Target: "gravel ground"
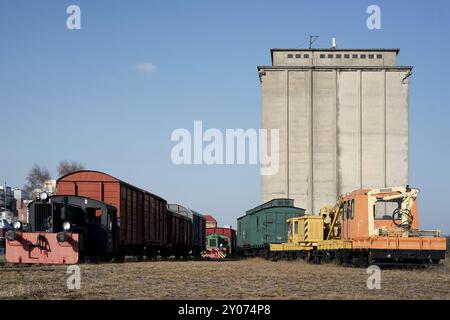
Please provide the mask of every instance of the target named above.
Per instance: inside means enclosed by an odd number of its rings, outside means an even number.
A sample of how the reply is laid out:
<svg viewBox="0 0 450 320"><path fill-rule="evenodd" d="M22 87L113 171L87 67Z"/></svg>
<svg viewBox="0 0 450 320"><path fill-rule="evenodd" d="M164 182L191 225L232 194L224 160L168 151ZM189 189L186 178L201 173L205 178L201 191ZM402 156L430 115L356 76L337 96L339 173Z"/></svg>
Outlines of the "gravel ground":
<svg viewBox="0 0 450 320"><path fill-rule="evenodd" d="M12 266L0 261L0 276L2 283L0 290L0 299L450 299L450 261L446 260L438 266L412 270L390 269L381 271L381 290L367 290L367 280L369 276L364 268L352 268L328 264L314 265L299 261L280 261L276 262L259 259L246 259L248 260L215 262L211 261L175 261L131 262L120 264L79 264L81 275L81 289L67 290L68 275L66 266Z"/></svg>

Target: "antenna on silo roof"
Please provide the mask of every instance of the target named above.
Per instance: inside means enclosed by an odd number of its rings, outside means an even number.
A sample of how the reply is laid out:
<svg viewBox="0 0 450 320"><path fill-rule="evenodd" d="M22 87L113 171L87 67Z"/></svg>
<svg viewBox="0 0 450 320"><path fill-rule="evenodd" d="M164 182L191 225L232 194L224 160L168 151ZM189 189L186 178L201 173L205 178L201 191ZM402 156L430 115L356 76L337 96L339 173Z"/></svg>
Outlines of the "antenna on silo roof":
<svg viewBox="0 0 450 320"><path fill-rule="evenodd" d="M310 35L309 38L309 49L313 48L312 47L312 44L320 37L316 35Z"/></svg>

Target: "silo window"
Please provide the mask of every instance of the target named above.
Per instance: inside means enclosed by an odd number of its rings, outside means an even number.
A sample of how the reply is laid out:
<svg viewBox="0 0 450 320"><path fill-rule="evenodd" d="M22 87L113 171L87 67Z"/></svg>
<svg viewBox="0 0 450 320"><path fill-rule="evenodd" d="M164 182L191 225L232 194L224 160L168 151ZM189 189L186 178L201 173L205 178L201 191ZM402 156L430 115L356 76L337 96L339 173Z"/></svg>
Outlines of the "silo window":
<svg viewBox="0 0 450 320"><path fill-rule="evenodd" d="M309 54L304 54L304 58L307 59L309 59Z"/></svg>
<svg viewBox="0 0 450 320"><path fill-rule="evenodd" d="M327 56L324 54L320 54L320 58L323 59Z"/></svg>
<svg viewBox="0 0 450 320"><path fill-rule="evenodd" d="M377 57L377 59L382 59L383 57L383 55L382 54L378 54Z"/></svg>
<svg viewBox="0 0 450 320"><path fill-rule="evenodd" d="M365 54L361 54L360 57L362 59L366 59L367 56Z"/></svg>
<svg viewBox="0 0 450 320"><path fill-rule="evenodd" d="M357 54L353 54L352 57L353 59L357 59L358 57L358 55Z"/></svg>
<svg viewBox="0 0 450 320"><path fill-rule="evenodd" d="M328 54L328 58L331 59L333 58L333 54Z"/></svg>
<svg viewBox="0 0 450 320"><path fill-rule="evenodd" d="M350 57L350 55L348 54L344 54L344 58L347 59L351 58Z"/></svg>
<svg viewBox="0 0 450 320"><path fill-rule="evenodd" d="M337 54L336 57L337 59L341 59L342 57L342 55L341 54Z"/></svg>
<svg viewBox="0 0 450 320"><path fill-rule="evenodd" d="M301 58L301 54L297 54L296 53L295 58Z"/></svg>
<svg viewBox="0 0 450 320"><path fill-rule="evenodd" d="M293 54L289 54L288 53L287 58L293 58Z"/></svg>
<svg viewBox="0 0 450 320"><path fill-rule="evenodd" d="M372 54L371 53L368 57L370 58L368 59L374 59L374 55Z"/></svg>

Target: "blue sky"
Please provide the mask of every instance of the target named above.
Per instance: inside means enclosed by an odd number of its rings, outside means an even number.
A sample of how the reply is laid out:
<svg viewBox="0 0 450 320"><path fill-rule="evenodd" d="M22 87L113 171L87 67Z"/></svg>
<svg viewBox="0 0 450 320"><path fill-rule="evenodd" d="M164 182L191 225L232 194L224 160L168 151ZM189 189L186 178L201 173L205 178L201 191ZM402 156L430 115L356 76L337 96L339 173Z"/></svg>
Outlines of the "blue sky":
<svg viewBox="0 0 450 320"><path fill-rule="evenodd" d="M12 1L0 0L0 105L1 135L0 178L15 186L23 186L28 169L35 163L47 166L55 177L57 162L64 159L81 161L89 168L104 171L162 196L172 202L182 203L198 211L215 215L222 224L236 224L235 219L247 209L260 203L260 182L258 166L174 166L170 159L171 148L170 133L177 128L193 129L193 120L202 120L205 128L258 128L260 121L260 91L256 65L270 65L270 48L297 47L304 46L309 34L320 35L315 47L329 47L334 35L339 47L400 47L399 64L415 66L410 88L410 184L421 188L420 219L422 228L438 228L450 234L450 216L447 201L450 191L450 112L447 106L450 96L448 72L450 68L449 51L450 5L448 1L167 1L61 1ZM382 30L366 29L366 7L371 4L380 5L382 12ZM81 6L81 30L67 30L66 25L66 7L72 4ZM151 72L145 72L136 67L144 63L155 68Z"/></svg>

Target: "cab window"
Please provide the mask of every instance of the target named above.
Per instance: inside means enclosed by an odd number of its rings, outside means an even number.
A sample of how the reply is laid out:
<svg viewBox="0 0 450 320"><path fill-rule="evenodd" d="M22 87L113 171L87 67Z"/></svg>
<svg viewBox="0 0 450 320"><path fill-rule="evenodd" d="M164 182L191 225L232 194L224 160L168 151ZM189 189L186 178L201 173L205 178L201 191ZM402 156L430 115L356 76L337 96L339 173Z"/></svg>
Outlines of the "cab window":
<svg viewBox="0 0 450 320"><path fill-rule="evenodd" d="M355 201L353 200L351 200L350 205L351 209L350 210L350 218L353 219L354 219L355 207Z"/></svg>
<svg viewBox="0 0 450 320"><path fill-rule="evenodd" d="M348 203L346 202L344 202L343 207L343 214L342 214L344 219L348 219Z"/></svg>
<svg viewBox="0 0 450 320"><path fill-rule="evenodd" d="M375 220L391 220L395 210L400 210L401 206L401 202L395 201L379 201L375 203L374 208L374 216ZM395 217L397 219L401 219L401 214L396 214Z"/></svg>

